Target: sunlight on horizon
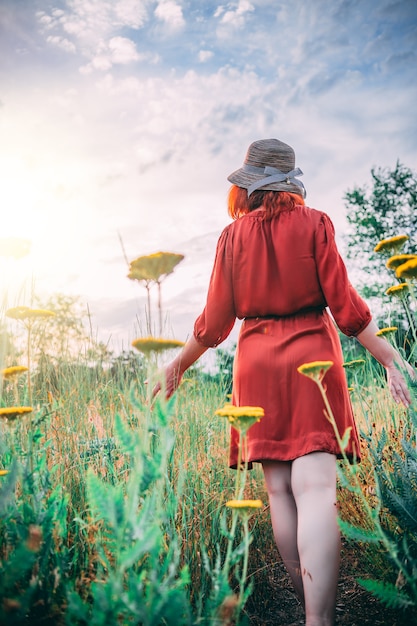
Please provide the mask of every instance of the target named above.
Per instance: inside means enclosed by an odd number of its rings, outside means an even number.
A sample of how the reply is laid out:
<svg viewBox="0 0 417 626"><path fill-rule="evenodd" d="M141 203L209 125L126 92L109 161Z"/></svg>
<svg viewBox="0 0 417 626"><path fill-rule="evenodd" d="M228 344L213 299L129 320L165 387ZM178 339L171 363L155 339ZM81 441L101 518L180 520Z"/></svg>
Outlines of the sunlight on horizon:
<svg viewBox="0 0 417 626"><path fill-rule="evenodd" d="M40 138L35 136L29 137L17 136L14 143L9 136L7 143L12 149L0 159L0 203L3 208L3 216L0 241L0 259L2 300L7 291L14 304L16 291L21 292L23 285L31 284L30 292L37 281L59 281L60 277L78 275L84 258L80 253L81 244L92 229L95 211L90 210L88 187L89 174L83 164L68 154L60 155L47 144L41 152L35 148L41 144ZM20 147L21 153L16 154Z"/></svg>

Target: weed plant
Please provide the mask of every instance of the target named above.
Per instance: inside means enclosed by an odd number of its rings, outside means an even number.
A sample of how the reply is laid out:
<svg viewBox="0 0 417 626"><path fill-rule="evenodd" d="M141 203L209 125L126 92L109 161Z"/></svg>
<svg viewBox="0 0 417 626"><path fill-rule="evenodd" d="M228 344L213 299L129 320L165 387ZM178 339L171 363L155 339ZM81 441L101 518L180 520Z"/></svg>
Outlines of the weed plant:
<svg viewBox="0 0 417 626"><path fill-rule="evenodd" d="M353 368L347 375L352 388L355 413L360 429L363 461L359 466L351 467L347 461L341 465L339 474L341 486L339 499L341 512L340 525L346 537L362 546L368 562L369 574L358 579L362 585L388 606L403 609L413 606L416 617L417 609L417 378L409 375L404 365L402 369L407 380L412 402L408 409L394 403L387 392L383 369L368 356L362 354L363 358L352 362ZM409 328L388 327L380 330L402 355L403 360L415 365L417 345L415 330L415 305L414 282L417 275L417 267L414 261L402 264L401 255L392 246L397 246L399 236L381 241L376 247L376 251L396 252L387 261L387 267L394 270L399 283L387 289L387 294L397 294L406 312ZM402 340L400 344L396 341L396 336L400 336ZM363 367L358 367L358 361L362 361Z"/></svg>

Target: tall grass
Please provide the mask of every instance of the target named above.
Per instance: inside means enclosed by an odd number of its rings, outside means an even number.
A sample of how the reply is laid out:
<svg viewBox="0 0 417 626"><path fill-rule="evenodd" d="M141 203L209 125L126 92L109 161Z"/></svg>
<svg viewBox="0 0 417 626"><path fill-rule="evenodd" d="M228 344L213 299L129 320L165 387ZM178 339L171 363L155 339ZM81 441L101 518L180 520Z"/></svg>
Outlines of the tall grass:
<svg viewBox="0 0 417 626"><path fill-rule="evenodd" d="M1 420L1 468L0 541L0 624L44 623L95 624L121 623L160 624L226 623L228 618L245 623L243 601L237 614L244 534L239 524L231 534L231 516L224 503L233 496L235 473L225 470L228 429L225 420L213 415L226 399L221 383L201 384L198 374L185 383L174 402L150 405L149 386L144 384L144 376L127 385L120 372L87 367L82 363L61 363L52 377L45 368L33 377L31 391L36 404L32 413L10 422ZM27 379L20 377L17 390L20 397L27 398ZM3 404L12 400L10 385L7 380L3 392ZM244 497L255 497L253 481L248 481ZM225 572L224 555L231 545L230 559Z"/></svg>
<svg viewBox="0 0 417 626"><path fill-rule="evenodd" d="M54 360L37 358L31 372L3 382L0 408L33 403L32 413L0 421L0 623L41 625L170 624L248 624L247 601L251 593L269 595L268 570L277 557L266 505L243 524L224 504L235 495L236 473L227 468L229 423L214 413L227 399L228 380L210 379L198 369L192 370L171 402L151 401L150 390L155 368L148 369L144 360L119 360L113 368L56 356ZM417 576L417 479L415 382L409 381L415 402L409 411L393 403L387 392L383 369L361 353L361 366L346 369L362 443L362 463L353 469L341 464L339 476L339 504L342 529L351 542L352 550L360 545L362 584L388 605L399 607L417 606L415 580ZM268 502L259 466L248 474L242 497ZM249 571L245 566L249 543ZM358 355L348 352L347 361Z"/></svg>
<svg viewBox="0 0 417 626"><path fill-rule="evenodd" d="M47 378L34 380L33 393L37 401L34 413L9 423L1 420L0 467L10 473L0 477L1 493L0 623L14 624L39 623L64 624L107 623L110 618L126 624L137 617L136 623L228 623L210 604L219 564L226 551L231 518L223 505L234 494L235 472L227 469L228 423L213 414L225 401L224 385L206 380L198 371L183 383L166 417L157 414L149 432L158 445L143 449L147 389L143 376L130 385L115 372L88 369L81 364L65 364L55 372L59 385ZM353 527L373 532L374 522L363 507L362 496L374 507L382 500L375 473L377 465L390 475L398 464L394 455L404 458L403 439L413 442L414 427L408 412L393 403L371 362L366 362L357 377L353 399L359 427L363 434L363 459L357 474L362 494L349 490L342 479L339 491L340 517ZM268 582L267 572L276 556L267 506L251 519L250 580ZM362 575L398 586L405 583L386 549L374 541L366 551L368 562L362 564ZM143 571L147 571L143 584L149 594L152 587L156 599L135 590L136 605L128 596L129 614L124 613L114 598L122 595L121 580L128 591ZM379 510L381 522L401 548L405 527L385 504ZM244 496L268 501L259 467L249 473ZM232 572L225 597L232 597L240 585ZM175 614L162 614L157 599L166 598ZM142 529L146 526L159 529L154 538L147 538ZM18 393L27 396L24 376L18 383ZM113 567L113 580L103 599L104 589ZM11 391L6 381L2 397L7 400ZM269 594L268 588L256 585L256 593ZM146 554L131 551L138 541ZM155 617L141 616L139 604ZM236 546L240 546L241 529L237 529ZM377 448L385 431L383 451ZM115 531L120 525L124 529L120 537ZM365 538L357 532L352 541ZM408 551L415 550L409 537ZM245 609L239 617L244 624ZM134 558L127 569L124 563Z"/></svg>

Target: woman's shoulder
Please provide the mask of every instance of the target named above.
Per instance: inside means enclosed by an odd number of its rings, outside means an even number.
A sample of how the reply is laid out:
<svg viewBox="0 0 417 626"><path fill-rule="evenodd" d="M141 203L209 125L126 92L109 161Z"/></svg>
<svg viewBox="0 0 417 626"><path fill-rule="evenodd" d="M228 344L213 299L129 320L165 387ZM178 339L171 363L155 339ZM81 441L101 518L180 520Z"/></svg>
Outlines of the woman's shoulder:
<svg viewBox="0 0 417 626"><path fill-rule="evenodd" d="M327 213L321 210L316 209L306 205L296 205L295 210L298 217L309 221L312 225L324 227L325 229L329 229L334 230L333 222Z"/></svg>
<svg viewBox="0 0 417 626"><path fill-rule="evenodd" d="M222 235L226 235L242 228L250 227L250 225L254 223L263 221L264 217L263 213L263 209L256 209L252 211L235 219L230 223L225 226L222 232Z"/></svg>
<svg viewBox="0 0 417 626"><path fill-rule="evenodd" d="M298 204L290 210L279 212L273 216L271 221L280 220L285 215L291 221L303 220L305 223L309 222L313 228L323 224L325 228L333 228L333 224L328 214L323 211L317 209L303 204ZM221 234L221 239L225 239L229 236L236 232L250 230L257 224L261 224L265 223L265 219L263 209L257 209L234 220L225 226ZM266 224L270 221L266 219Z"/></svg>
<svg viewBox="0 0 417 626"><path fill-rule="evenodd" d="M295 206L295 210L302 214L309 217L310 219L320 221L323 217L328 217L326 213L322 211L308 205L302 204L297 205Z"/></svg>

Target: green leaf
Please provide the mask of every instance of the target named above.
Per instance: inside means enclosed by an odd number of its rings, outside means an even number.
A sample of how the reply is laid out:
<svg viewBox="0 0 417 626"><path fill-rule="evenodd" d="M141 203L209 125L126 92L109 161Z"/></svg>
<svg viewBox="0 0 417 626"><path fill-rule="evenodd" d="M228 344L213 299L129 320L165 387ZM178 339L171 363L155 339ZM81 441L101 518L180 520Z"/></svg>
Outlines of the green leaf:
<svg viewBox="0 0 417 626"><path fill-rule="evenodd" d="M177 396L175 393L167 402L166 405L166 410L168 418L172 417L174 413L176 408Z"/></svg>
<svg viewBox="0 0 417 626"><path fill-rule="evenodd" d="M154 524L145 529L141 528L139 533L139 529L136 530L136 535L138 539L131 547L124 552L120 559L120 568L122 572L126 570L138 562L150 552L154 551L160 544L161 532L157 525Z"/></svg>
<svg viewBox="0 0 417 626"><path fill-rule="evenodd" d="M89 609L88 605L86 606L80 596L75 591L71 591L68 593L67 620L67 624L76 624L79 626L86 626L89 622Z"/></svg>
<svg viewBox="0 0 417 626"><path fill-rule="evenodd" d="M225 537L230 541L232 541L234 537L234 536L229 528L227 518L227 512L226 507L224 507L219 518L220 528L221 534ZM237 516L237 512L233 512L235 516Z"/></svg>
<svg viewBox="0 0 417 626"><path fill-rule="evenodd" d="M114 429L115 435L122 448L125 453L130 454L134 454L135 450L137 449L138 441L136 434L126 423L121 417L120 414L116 413L115 418L114 425Z"/></svg>
<svg viewBox="0 0 417 626"><path fill-rule="evenodd" d="M0 516L3 517L11 510L16 508L16 493L15 495L16 484L21 470L20 466L16 460L14 460L7 475L1 477L0 486Z"/></svg>
<svg viewBox="0 0 417 626"><path fill-rule="evenodd" d="M359 584L382 602L389 608L400 608L402 609L415 605L407 594L390 583L369 579L358 578L357 580Z"/></svg>
<svg viewBox="0 0 417 626"><path fill-rule="evenodd" d="M36 443L41 439L44 437L44 433L41 432L43 431L38 430L34 432L32 439L34 443Z"/></svg>
<svg viewBox="0 0 417 626"><path fill-rule="evenodd" d="M163 400L159 397L156 398L153 409L153 414L157 419L160 426L165 427L168 423L170 419L173 415L175 411L176 403L176 393L167 401Z"/></svg>
<svg viewBox="0 0 417 626"><path fill-rule="evenodd" d="M12 552L7 561L6 567L2 573L1 571L1 579L2 594L9 592L10 593L15 593L15 589L18 585L28 574L32 568L35 562L37 557L36 553L28 549L26 543L22 543Z"/></svg>
<svg viewBox="0 0 417 626"><path fill-rule="evenodd" d="M345 488L352 492L357 492L359 491L358 487L350 482L350 479L346 473L346 472L343 467L338 465L337 468L337 476L339 480L341 488Z"/></svg>
<svg viewBox="0 0 417 626"><path fill-rule="evenodd" d="M248 539L248 544L243 537L242 541L234 548L234 549L231 556L231 565L233 565L243 558L247 548L251 544L253 540L253 536L251 534Z"/></svg>
<svg viewBox="0 0 417 626"><path fill-rule="evenodd" d="M345 431L341 442L341 450L344 451L345 451L349 443L352 427L348 427Z"/></svg>
<svg viewBox="0 0 417 626"><path fill-rule="evenodd" d="M86 484L87 482L87 489L88 503L91 509L99 519L108 520L113 526L115 528L120 520L116 519L119 517L116 512L117 506L117 489L110 485L106 484L95 475L93 471L89 469L87 473Z"/></svg>
<svg viewBox="0 0 417 626"><path fill-rule="evenodd" d="M380 542L380 536L373 531L368 530L354 526L346 521L339 518L338 523L342 533L348 538L356 541L368 543L376 543Z"/></svg>

